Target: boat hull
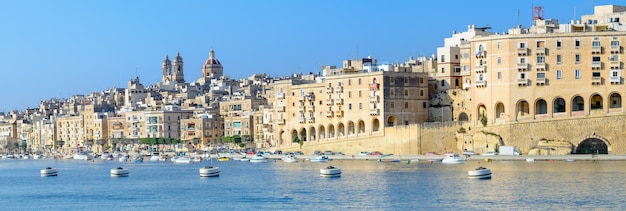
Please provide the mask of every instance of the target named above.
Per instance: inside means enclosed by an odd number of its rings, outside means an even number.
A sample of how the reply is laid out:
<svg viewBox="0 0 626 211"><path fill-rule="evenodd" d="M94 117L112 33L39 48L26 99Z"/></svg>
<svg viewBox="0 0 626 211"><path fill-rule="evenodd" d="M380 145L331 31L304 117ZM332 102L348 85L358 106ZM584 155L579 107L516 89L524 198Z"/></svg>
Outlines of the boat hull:
<svg viewBox="0 0 626 211"><path fill-rule="evenodd" d="M219 167L214 167L209 166L199 169L200 177L214 177L219 176L220 172L220 171Z"/></svg>
<svg viewBox="0 0 626 211"><path fill-rule="evenodd" d="M475 170L468 171L468 174L469 178L480 179L488 179L492 177L491 169L485 168L479 168Z"/></svg>
<svg viewBox="0 0 626 211"><path fill-rule="evenodd" d="M126 169L119 167L110 170L110 175L114 177L125 177L129 175L129 171Z"/></svg>
<svg viewBox="0 0 626 211"><path fill-rule="evenodd" d="M40 172L41 176L57 176L58 174L58 170L56 168L52 168L48 167L49 168L41 169Z"/></svg>

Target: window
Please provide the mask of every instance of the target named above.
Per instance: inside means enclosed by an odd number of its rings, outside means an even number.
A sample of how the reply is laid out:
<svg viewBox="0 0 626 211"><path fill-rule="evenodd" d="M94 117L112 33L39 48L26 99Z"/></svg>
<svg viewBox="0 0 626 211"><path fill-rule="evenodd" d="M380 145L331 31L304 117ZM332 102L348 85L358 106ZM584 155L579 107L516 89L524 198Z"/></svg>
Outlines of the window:
<svg viewBox="0 0 626 211"><path fill-rule="evenodd" d="M579 48L580 46L580 39L575 39L575 48Z"/></svg>
<svg viewBox="0 0 626 211"><path fill-rule="evenodd" d="M404 83L407 84L409 83L409 78L407 77L404 78Z"/></svg>
<svg viewBox="0 0 626 211"><path fill-rule="evenodd" d="M520 64L525 64L526 62L526 58L519 58L520 63L519 61Z"/></svg>
<svg viewBox="0 0 626 211"><path fill-rule="evenodd" d="M362 83L362 81L360 77L358 80L358 85L361 85Z"/></svg>
<svg viewBox="0 0 626 211"><path fill-rule="evenodd" d="M557 80L561 80L562 78L562 74L561 70L557 70L556 73L556 78Z"/></svg>
<svg viewBox="0 0 626 211"><path fill-rule="evenodd" d="M469 71L469 65L464 65L463 67L463 71Z"/></svg>
<svg viewBox="0 0 626 211"><path fill-rule="evenodd" d="M359 103L359 110L362 110L362 103Z"/></svg>
<svg viewBox="0 0 626 211"><path fill-rule="evenodd" d="M395 103L394 102L390 102L390 107L393 108L395 107Z"/></svg>
<svg viewBox="0 0 626 211"><path fill-rule="evenodd" d="M423 83L423 78L420 78L420 83L423 84L424 82Z"/></svg>
<svg viewBox="0 0 626 211"><path fill-rule="evenodd" d="M422 104L424 109L425 107L426 109L426 102L423 102Z"/></svg>
<svg viewBox="0 0 626 211"><path fill-rule="evenodd" d="M424 94L424 90L420 90L420 96L423 96Z"/></svg>
<svg viewBox="0 0 626 211"><path fill-rule="evenodd" d="M497 49L500 50L501 48L501 42L497 42Z"/></svg>
<svg viewBox="0 0 626 211"><path fill-rule="evenodd" d="M600 62L600 57L598 56L594 56L593 58L592 56L592 61L595 62Z"/></svg>
<svg viewBox="0 0 626 211"><path fill-rule="evenodd" d="M581 55L577 54L575 56L575 63L578 64L580 63L580 56Z"/></svg>
<svg viewBox="0 0 626 211"><path fill-rule="evenodd" d="M394 77L390 77L390 83L393 84L394 84Z"/></svg>
<svg viewBox="0 0 626 211"><path fill-rule="evenodd" d="M599 72L593 72L592 75L592 77L600 77L601 75L601 73Z"/></svg>
<svg viewBox="0 0 626 211"><path fill-rule="evenodd" d="M617 71L613 71L612 73L612 77L618 77L618 72Z"/></svg>
<svg viewBox="0 0 626 211"><path fill-rule="evenodd" d="M592 44L592 48L596 48L600 47L600 42L598 41L593 41Z"/></svg>
<svg viewBox="0 0 626 211"><path fill-rule="evenodd" d="M351 91L348 92L348 97L351 98Z"/></svg>
<svg viewBox="0 0 626 211"><path fill-rule="evenodd" d="M404 95L407 96L408 96L408 92L409 94L408 90L404 90Z"/></svg>
<svg viewBox="0 0 626 211"><path fill-rule="evenodd" d="M390 90L390 95L393 96L394 96L395 93L393 89Z"/></svg>
<svg viewBox="0 0 626 211"><path fill-rule="evenodd" d="M562 47L562 41L560 40L556 40L556 48L559 49Z"/></svg>
<svg viewBox="0 0 626 211"><path fill-rule="evenodd" d="M465 59L469 57L469 54L467 53L463 53L463 58L465 58Z"/></svg>
<svg viewBox="0 0 626 211"><path fill-rule="evenodd" d="M497 79L501 79L502 78L502 74L503 73L499 72L497 74Z"/></svg>
<svg viewBox="0 0 626 211"><path fill-rule="evenodd" d="M525 79L525 73L520 73L519 77L520 76L519 80L520 79Z"/></svg>
<svg viewBox="0 0 626 211"><path fill-rule="evenodd" d="M526 48L526 43L519 43L519 48Z"/></svg>
<svg viewBox="0 0 626 211"><path fill-rule="evenodd" d="M441 86L444 87L445 85L445 80L442 80L441 82Z"/></svg>
<svg viewBox="0 0 626 211"><path fill-rule="evenodd" d="M441 55L441 62L445 62L445 55Z"/></svg>
<svg viewBox="0 0 626 211"><path fill-rule="evenodd" d="M338 86L341 87L342 85L342 83L340 82L338 82Z"/></svg>
<svg viewBox="0 0 626 211"><path fill-rule="evenodd" d="M545 63L545 57L543 56L537 56L537 63L540 64Z"/></svg>
<svg viewBox="0 0 626 211"><path fill-rule="evenodd" d="M545 73L541 72L543 73L537 73L537 78L540 79L545 78Z"/></svg>
<svg viewBox="0 0 626 211"><path fill-rule="evenodd" d="M403 103L405 104L404 107L404 108L408 108L409 107L409 103L407 102Z"/></svg>
<svg viewBox="0 0 626 211"><path fill-rule="evenodd" d="M441 69L441 73L445 73L445 68L443 66Z"/></svg>
<svg viewBox="0 0 626 211"><path fill-rule="evenodd" d="M557 64L561 64L562 62L562 60L561 55L556 55L556 60Z"/></svg>
<svg viewBox="0 0 626 211"><path fill-rule="evenodd" d="M575 79L580 79L580 70L575 70Z"/></svg>
<svg viewBox="0 0 626 211"><path fill-rule="evenodd" d="M617 41L613 40L612 42L611 40L611 47L614 48L619 48L619 41Z"/></svg>
<svg viewBox="0 0 626 211"><path fill-rule="evenodd" d="M350 103L348 104L349 110L352 110L352 104Z"/></svg>
<svg viewBox="0 0 626 211"><path fill-rule="evenodd" d="M358 94L359 97L362 97L362 91L359 91Z"/></svg>
<svg viewBox="0 0 626 211"><path fill-rule="evenodd" d="M501 57L498 57L497 60L497 64L501 64Z"/></svg>

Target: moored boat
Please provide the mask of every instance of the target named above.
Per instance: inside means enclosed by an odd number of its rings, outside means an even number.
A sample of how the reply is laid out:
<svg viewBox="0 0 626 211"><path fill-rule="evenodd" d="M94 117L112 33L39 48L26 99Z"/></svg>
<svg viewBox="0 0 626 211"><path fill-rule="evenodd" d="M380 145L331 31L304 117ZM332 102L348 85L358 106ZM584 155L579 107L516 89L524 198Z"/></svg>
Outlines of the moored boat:
<svg viewBox="0 0 626 211"><path fill-rule="evenodd" d="M56 168L46 167L48 168L41 169L40 172L41 176L57 176L58 174L58 170Z"/></svg>
<svg viewBox="0 0 626 211"><path fill-rule="evenodd" d="M441 162L447 164L461 164L465 162L465 159L461 157L457 154L453 153L448 153L443 159Z"/></svg>
<svg viewBox="0 0 626 211"><path fill-rule="evenodd" d="M486 179L491 178L492 172L491 174L491 169L482 167L479 167L474 170L472 170L468 171L468 174L469 178L484 179Z"/></svg>
<svg viewBox="0 0 626 211"><path fill-rule="evenodd" d="M231 159L227 157L220 157L216 160L221 161L228 161Z"/></svg>
<svg viewBox="0 0 626 211"><path fill-rule="evenodd" d="M174 158L174 163L182 163L186 164L191 163L191 158L183 157L179 157L175 159Z"/></svg>
<svg viewBox="0 0 626 211"><path fill-rule="evenodd" d="M220 172L220 171L219 167L207 166L206 167L199 169L200 176L203 177L212 177L219 176Z"/></svg>
<svg viewBox="0 0 626 211"><path fill-rule="evenodd" d="M298 158L291 154L288 155L282 158L283 161L286 162L292 163L294 162L298 162Z"/></svg>
<svg viewBox="0 0 626 211"><path fill-rule="evenodd" d="M250 162L257 163L263 162L267 162L267 158L264 157L260 155L256 155L250 159Z"/></svg>
<svg viewBox="0 0 626 211"><path fill-rule="evenodd" d="M150 159L150 161L159 161L161 157L159 153L160 152L152 152Z"/></svg>
<svg viewBox="0 0 626 211"><path fill-rule="evenodd" d="M342 173L340 168L335 167L331 165L320 169L320 176L325 177L337 177L341 176L341 172Z"/></svg>
<svg viewBox="0 0 626 211"><path fill-rule="evenodd" d="M243 162L247 162L251 160L245 156L244 156L239 159L239 160Z"/></svg>
<svg viewBox="0 0 626 211"><path fill-rule="evenodd" d="M128 176L129 174L129 170L121 167L117 167L110 170L110 175L113 176L117 176L121 177Z"/></svg>
<svg viewBox="0 0 626 211"><path fill-rule="evenodd" d="M318 156L311 158L310 161L313 162L328 162L329 160L330 159L326 156Z"/></svg>

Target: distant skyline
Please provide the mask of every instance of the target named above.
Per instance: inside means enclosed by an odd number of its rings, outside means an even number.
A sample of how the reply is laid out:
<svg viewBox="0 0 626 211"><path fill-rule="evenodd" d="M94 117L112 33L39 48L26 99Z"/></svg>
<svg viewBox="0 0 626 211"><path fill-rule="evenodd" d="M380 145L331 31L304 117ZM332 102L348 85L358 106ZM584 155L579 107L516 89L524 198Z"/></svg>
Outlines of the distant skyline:
<svg viewBox="0 0 626 211"><path fill-rule="evenodd" d="M0 59L2 78L0 89L0 112L37 107L41 100L53 98L68 98L74 95L87 94L113 88L126 88L128 80L137 76L145 86L161 81L161 62L167 54L172 59L178 51L183 58L185 81L196 81L201 76L201 67L212 49L224 67L224 75L237 79L247 77L255 73L264 73L273 77L321 71L321 65L341 65L342 60L371 56L381 62L404 62L410 57L429 56L436 53L436 48L443 46L444 38L451 37L453 31L464 32L472 23L478 27L490 26L493 32L503 32L518 25L531 26L532 6L543 6L545 19L556 19L561 23L577 20L583 15L592 14L594 6L612 4L626 6L626 2L581 0L563 1L413 1L292 1L286 0L264 1L214 1L196 0L182 1L148 0L126 1L119 0L101 1L63 0L53 1L5 1L0 11Z"/></svg>

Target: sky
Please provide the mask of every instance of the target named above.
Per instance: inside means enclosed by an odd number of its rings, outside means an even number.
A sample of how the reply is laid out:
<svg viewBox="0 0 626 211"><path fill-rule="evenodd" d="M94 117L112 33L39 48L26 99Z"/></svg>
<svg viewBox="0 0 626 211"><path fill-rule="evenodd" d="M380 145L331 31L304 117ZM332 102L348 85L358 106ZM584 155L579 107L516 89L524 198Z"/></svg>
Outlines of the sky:
<svg viewBox="0 0 626 211"><path fill-rule="evenodd" d="M201 67L212 48L225 69L223 74L235 79L247 77L255 73L264 73L274 77L321 71L321 64L341 66L342 60L371 56L381 62L404 62L410 57L429 56L436 53L436 48L443 45L444 38L451 37L453 31L464 32L471 23L478 27L489 26L493 32L503 32L518 25L529 27L532 22L532 6L543 6L545 18L557 19L562 24L581 17L581 15L592 14L594 5L618 4L625 5L622 1L588 0L546 1L531 0L509 1L493 0L471 1L431 1L409 0L379 1L355 0L269 0L265 1L247 0L212 1L208 0L54 0L11 0L3 2L0 10L0 112L38 107L40 101L52 98L63 98L115 88L126 88L129 80L138 76L144 86L161 82L161 63L167 54L172 59L178 51L183 58L185 81L196 81L201 75Z"/></svg>

